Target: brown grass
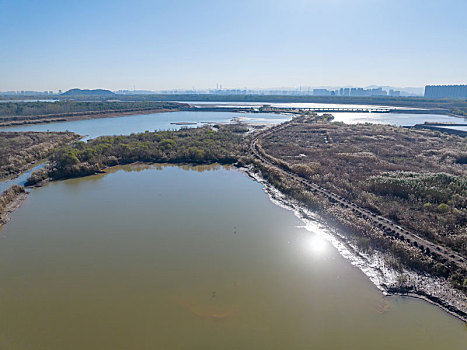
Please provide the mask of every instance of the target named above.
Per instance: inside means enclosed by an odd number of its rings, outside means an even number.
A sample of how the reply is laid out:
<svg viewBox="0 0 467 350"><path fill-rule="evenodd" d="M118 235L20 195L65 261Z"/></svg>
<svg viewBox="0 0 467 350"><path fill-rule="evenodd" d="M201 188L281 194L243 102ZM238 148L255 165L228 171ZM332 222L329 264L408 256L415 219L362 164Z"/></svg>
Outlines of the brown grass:
<svg viewBox="0 0 467 350"><path fill-rule="evenodd" d="M330 190L362 206L389 218L410 230L428 239L446 245L467 256L467 169L462 157L467 149L467 142L465 138L424 130L411 130L399 127L366 124L348 125L337 123L313 123L309 118L301 123L293 123L287 128L276 133L262 141L262 146L268 154L290 165L291 169Z"/></svg>

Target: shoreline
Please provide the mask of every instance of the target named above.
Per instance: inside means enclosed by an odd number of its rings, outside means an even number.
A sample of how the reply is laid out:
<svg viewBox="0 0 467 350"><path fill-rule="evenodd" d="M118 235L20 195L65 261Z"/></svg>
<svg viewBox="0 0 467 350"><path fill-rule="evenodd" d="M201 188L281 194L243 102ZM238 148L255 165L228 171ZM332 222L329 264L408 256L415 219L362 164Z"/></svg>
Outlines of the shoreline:
<svg viewBox="0 0 467 350"><path fill-rule="evenodd" d="M4 209L0 214L0 231L1 231L4 225L11 221L11 214L20 207L27 198L28 194L28 192L22 192L24 193L19 193L6 205Z"/></svg>
<svg viewBox="0 0 467 350"><path fill-rule="evenodd" d="M306 230L311 231L313 227L320 230L319 234L329 242L338 250L339 254L357 268L386 296L396 296L417 298L436 306L467 324L467 297L450 286L448 282L440 278L425 276L411 270L404 269L401 273L385 265L382 253L375 251L370 254L363 252L345 236L318 215L312 212L297 201L289 198L278 190L258 174L253 172L251 168L244 167L239 169L253 180L263 185L263 189L273 203L285 209L292 211L296 217L304 223ZM407 277L413 285L412 290L403 293L395 291L396 287L397 278L402 275Z"/></svg>
<svg viewBox="0 0 467 350"><path fill-rule="evenodd" d="M51 116L49 119L33 119L22 121L0 122L0 128L5 128L19 126L23 126L41 124L47 124L61 122L67 122L72 121L111 118L125 116L141 115L148 114L164 113L180 111L183 109L149 109L147 110L140 110L121 112L116 111L114 112L110 112L96 113L95 111L91 111L78 115L61 116L57 115L56 117Z"/></svg>
<svg viewBox="0 0 467 350"><path fill-rule="evenodd" d="M24 175L28 172L39 166L44 164L44 165L49 161L45 158L41 158L43 159L38 159L33 161L33 162L27 164L22 168L16 172L11 174L6 177L0 177L0 183L16 180L18 178Z"/></svg>
<svg viewBox="0 0 467 350"><path fill-rule="evenodd" d="M97 111L79 112L74 112L77 114L49 115L51 116L44 115L32 116L32 119L27 119L23 121L10 121L0 122L0 128L4 128L20 126L24 126L65 122L106 118L112 118L126 116L130 116L174 112L180 111L203 112L223 112L246 113L262 113L281 114L300 115L300 112L293 108L286 108L274 107L270 110L264 111L256 111L250 107L243 106L235 107L217 107L215 106L195 107L191 105L187 108L167 109L154 109L127 111L105 111L101 112ZM389 112L394 113L403 113L416 115L419 114L430 114L445 115L457 118L467 119L467 116L464 116L451 113L441 113L441 110L436 111L411 109L403 110L394 109ZM305 108L300 110L304 112L310 112ZM321 113L329 113L327 112L318 112Z"/></svg>
<svg viewBox="0 0 467 350"><path fill-rule="evenodd" d="M371 282L377 288L386 296L395 296L408 297L420 299L434 305L467 324L467 296L452 288L447 281L440 278L425 276L410 270L405 269L401 272L396 271L385 264L383 257L383 253L375 251L369 254L362 251L346 237L322 218L305 207L297 201L287 197L258 174L252 171L252 167L237 167L237 169L253 180L261 184L271 202L285 209L293 212L296 217L304 223L304 228L309 231L319 230L318 234L331 243L341 256L362 272ZM11 214L22 205L27 197L28 191L17 195L5 207L0 220L0 231L11 219ZM396 286L397 278L402 275L407 277L413 285L411 289L404 292L398 292L397 289L402 290L404 287ZM44 181L29 188L41 187L51 181ZM100 173L104 173L112 167L107 167ZM137 161L129 164L138 164Z"/></svg>

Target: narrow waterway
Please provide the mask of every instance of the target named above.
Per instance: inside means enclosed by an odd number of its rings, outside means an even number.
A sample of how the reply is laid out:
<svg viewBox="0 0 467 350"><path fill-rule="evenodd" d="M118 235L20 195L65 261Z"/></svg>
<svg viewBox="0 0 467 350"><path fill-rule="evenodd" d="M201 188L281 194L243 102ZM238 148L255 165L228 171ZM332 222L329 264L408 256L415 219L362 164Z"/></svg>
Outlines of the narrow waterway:
<svg viewBox="0 0 467 350"><path fill-rule="evenodd" d="M32 190L27 200L0 233L0 349L279 349L465 349L467 330L465 324L436 307L416 299L383 296L361 271L351 265L321 236L322 230L307 231L293 213L273 204L263 190L262 186L235 169L217 166L202 167L147 165L114 167L106 174L51 183L44 187Z"/></svg>
<svg viewBox="0 0 467 350"><path fill-rule="evenodd" d="M1 193L10 187L14 185L19 185L24 186L26 182L33 172L45 166L46 164L47 163L42 163L32 167L26 171L20 174L19 176L10 178L2 181L0 181L0 193Z"/></svg>

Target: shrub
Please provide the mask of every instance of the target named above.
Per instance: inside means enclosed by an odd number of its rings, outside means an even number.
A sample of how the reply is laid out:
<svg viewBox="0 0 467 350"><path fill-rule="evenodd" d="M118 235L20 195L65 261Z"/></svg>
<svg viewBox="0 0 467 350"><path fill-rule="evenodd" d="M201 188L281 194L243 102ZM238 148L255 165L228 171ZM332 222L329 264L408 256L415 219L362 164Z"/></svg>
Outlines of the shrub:
<svg viewBox="0 0 467 350"><path fill-rule="evenodd" d="M437 208L439 212L443 213L447 213L449 210L450 209L448 205L444 203L440 203L442 204L439 204Z"/></svg>

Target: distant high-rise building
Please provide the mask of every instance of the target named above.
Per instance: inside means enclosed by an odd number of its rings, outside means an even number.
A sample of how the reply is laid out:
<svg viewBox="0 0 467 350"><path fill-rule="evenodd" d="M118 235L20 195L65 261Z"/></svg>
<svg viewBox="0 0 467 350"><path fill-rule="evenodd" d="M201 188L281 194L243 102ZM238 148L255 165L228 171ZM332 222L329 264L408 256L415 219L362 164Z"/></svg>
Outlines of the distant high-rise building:
<svg viewBox="0 0 467 350"><path fill-rule="evenodd" d="M462 99L467 98L467 85L427 85L425 88L425 97L430 98L460 98Z"/></svg>
<svg viewBox="0 0 467 350"><path fill-rule="evenodd" d="M350 91L350 96L364 96L365 94L364 89L362 88L351 88Z"/></svg>
<svg viewBox="0 0 467 350"><path fill-rule="evenodd" d="M374 89L370 89L364 90L364 95L367 96L387 96L387 92L381 88L372 88Z"/></svg>
<svg viewBox="0 0 467 350"><path fill-rule="evenodd" d="M327 96L331 95L331 92L329 90L325 89L313 89L313 95L316 96Z"/></svg>

